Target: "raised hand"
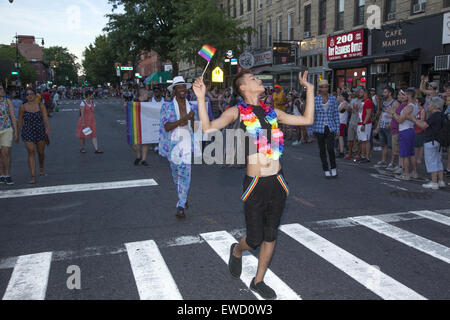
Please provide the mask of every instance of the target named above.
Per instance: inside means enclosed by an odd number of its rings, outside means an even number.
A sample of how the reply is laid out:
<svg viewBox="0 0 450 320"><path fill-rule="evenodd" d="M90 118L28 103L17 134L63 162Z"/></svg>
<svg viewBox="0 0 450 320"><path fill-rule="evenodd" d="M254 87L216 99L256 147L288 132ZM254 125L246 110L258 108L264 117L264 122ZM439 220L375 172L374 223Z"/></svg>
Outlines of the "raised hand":
<svg viewBox="0 0 450 320"><path fill-rule="evenodd" d="M299 81L300 85L307 88L308 89L314 89L314 85L308 82L307 78L308 74L308 71L305 71L303 74L303 76L301 72L299 74Z"/></svg>
<svg viewBox="0 0 450 320"><path fill-rule="evenodd" d="M194 83L193 86L193 90L198 100L199 98L204 99L206 95L206 87L203 80L203 77L199 77Z"/></svg>

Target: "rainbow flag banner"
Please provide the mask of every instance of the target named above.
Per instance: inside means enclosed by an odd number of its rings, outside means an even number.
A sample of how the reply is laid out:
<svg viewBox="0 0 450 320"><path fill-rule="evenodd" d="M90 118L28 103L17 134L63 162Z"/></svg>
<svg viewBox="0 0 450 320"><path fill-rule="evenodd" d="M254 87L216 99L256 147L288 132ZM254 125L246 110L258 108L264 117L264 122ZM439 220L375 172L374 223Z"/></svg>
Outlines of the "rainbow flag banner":
<svg viewBox="0 0 450 320"><path fill-rule="evenodd" d="M150 144L159 142L160 113L163 102L159 103L153 102L128 102L126 113L127 115L127 138L129 145L140 144Z"/></svg>
<svg viewBox="0 0 450 320"><path fill-rule="evenodd" d="M199 55L209 62L210 62L213 57L215 54L216 50L215 48L208 45L204 45L200 51L198 53Z"/></svg>

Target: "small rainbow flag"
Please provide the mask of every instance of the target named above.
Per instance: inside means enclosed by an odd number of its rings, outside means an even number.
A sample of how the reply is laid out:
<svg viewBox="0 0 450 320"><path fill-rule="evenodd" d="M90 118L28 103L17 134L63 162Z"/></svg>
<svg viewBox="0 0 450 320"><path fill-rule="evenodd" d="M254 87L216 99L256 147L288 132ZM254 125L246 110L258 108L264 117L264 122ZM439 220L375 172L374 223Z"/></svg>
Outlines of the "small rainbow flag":
<svg viewBox="0 0 450 320"><path fill-rule="evenodd" d="M216 49L208 45L204 45L200 51L198 53L199 55L209 62L210 62L214 55L215 55Z"/></svg>

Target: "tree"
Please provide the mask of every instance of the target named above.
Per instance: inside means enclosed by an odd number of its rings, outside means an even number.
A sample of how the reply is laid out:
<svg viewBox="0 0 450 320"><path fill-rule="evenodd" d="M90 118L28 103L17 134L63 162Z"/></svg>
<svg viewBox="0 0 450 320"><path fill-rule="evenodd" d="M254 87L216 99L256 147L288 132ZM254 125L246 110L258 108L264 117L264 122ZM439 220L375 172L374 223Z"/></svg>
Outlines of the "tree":
<svg viewBox="0 0 450 320"><path fill-rule="evenodd" d="M205 62L197 53L204 44L208 44L217 49L216 53L211 63L221 63L228 50L233 50L237 54L242 51L245 43L244 37L247 33L252 31L252 27L244 28L239 27L239 21L231 18L226 15L224 10L219 8L215 5L215 1L195 0L191 0L180 3L177 9L179 19L176 25L171 31L172 38L171 45L175 50L171 52L171 58L178 61L184 60L192 63L199 62L203 64Z"/></svg>
<svg viewBox="0 0 450 320"><path fill-rule="evenodd" d="M15 77L10 75L12 71L18 71L15 67L16 57L16 48L8 45L0 45L0 77L1 81L8 79L9 84ZM35 68L28 62L26 58L19 53L19 62L21 66L19 71L20 73L19 77L23 83L34 83L37 79L37 73Z"/></svg>
<svg viewBox="0 0 450 320"><path fill-rule="evenodd" d="M106 35L100 35L95 39L94 44L90 44L83 53L83 61L82 63L86 78L85 78L90 84L97 85L102 85L105 83L116 83L116 73L114 64L117 62L118 56L115 52L111 39Z"/></svg>
<svg viewBox="0 0 450 320"><path fill-rule="evenodd" d="M135 63L138 55L143 50L149 51L153 50L159 54L160 58L164 61L172 57L175 74L178 70L177 60L173 60L176 56L171 41L171 31L179 19L178 16L177 6L182 3L191 1L189 0L109 0L113 6L113 9L123 5L124 13L115 13L107 15L109 21L104 30L110 33L113 43L122 50L120 55L123 61L127 59Z"/></svg>
<svg viewBox="0 0 450 320"><path fill-rule="evenodd" d="M76 61L76 56L70 53L67 48L58 46L52 46L54 47L44 48L44 62L50 66L53 61L57 63L56 68L54 68L54 77L53 82L57 85L69 85L71 80L74 84L78 84L78 70L80 69L80 65Z"/></svg>

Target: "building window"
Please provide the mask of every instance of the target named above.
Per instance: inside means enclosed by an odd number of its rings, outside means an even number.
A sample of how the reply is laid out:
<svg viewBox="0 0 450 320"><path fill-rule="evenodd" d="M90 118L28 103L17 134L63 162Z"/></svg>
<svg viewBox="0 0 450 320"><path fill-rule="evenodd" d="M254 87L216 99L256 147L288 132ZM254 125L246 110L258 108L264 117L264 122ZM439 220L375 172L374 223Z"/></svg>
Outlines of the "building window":
<svg viewBox="0 0 450 320"><path fill-rule="evenodd" d="M237 16L237 4L236 2L238 1L234 0L233 1L233 17L236 18Z"/></svg>
<svg viewBox="0 0 450 320"><path fill-rule="evenodd" d="M240 0L240 15L241 17L244 13L244 0Z"/></svg>
<svg viewBox="0 0 450 320"><path fill-rule="evenodd" d="M268 4L271 4L272 2L272 0L266 0L267 5Z"/></svg>
<svg viewBox="0 0 450 320"><path fill-rule="evenodd" d="M292 23L294 13L289 13L288 16L288 41L292 41L294 38L294 29Z"/></svg>
<svg viewBox="0 0 450 320"><path fill-rule="evenodd" d="M271 21L268 21L267 24L267 48L270 48L272 45L272 26Z"/></svg>
<svg viewBox="0 0 450 320"><path fill-rule="evenodd" d="M326 0L320 0L319 5L319 27L318 34L321 35L326 33Z"/></svg>
<svg viewBox="0 0 450 320"><path fill-rule="evenodd" d="M385 12L384 17L385 21L387 21L394 20L396 17L396 0L385 0Z"/></svg>
<svg viewBox="0 0 450 320"><path fill-rule="evenodd" d="M228 17L231 17L231 2L232 1L228 0L227 11Z"/></svg>
<svg viewBox="0 0 450 320"><path fill-rule="evenodd" d="M252 32L250 31L248 31L247 36L247 44L250 49L252 45Z"/></svg>
<svg viewBox="0 0 450 320"><path fill-rule="evenodd" d="M308 5L304 7L304 27L305 35L306 33L310 34L311 30L311 5ZM306 35L305 36L306 38Z"/></svg>
<svg viewBox="0 0 450 320"><path fill-rule="evenodd" d="M258 27L258 49L261 49L262 47L262 31L263 27L261 23Z"/></svg>
<svg viewBox="0 0 450 320"><path fill-rule="evenodd" d="M336 30L340 30L344 29L344 11L345 1L343 0L336 0L336 21L335 28Z"/></svg>
<svg viewBox="0 0 450 320"><path fill-rule="evenodd" d="M277 41L279 41L279 42L283 40L282 35L281 18L280 16L277 20Z"/></svg>
<svg viewBox="0 0 450 320"><path fill-rule="evenodd" d="M365 0L355 0L355 13L354 24L355 26L362 25L364 24L365 12Z"/></svg>
<svg viewBox="0 0 450 320"><path fill-rule="evenodd" d="M450 7L450 0L444 0L444 7Z"/></svg>
<svg viewBox="0 0 450 320"><path fill-rule="evenodd" d="M258 0L258 7L260 10L263 6L263 4L262 0Z"/></svg>
<svg viewBox="0 0 450 320"><path fill-rule="evenodd" d="M249 13L252 9L252 0L247 0L247 10Z"/></svg>
<svg viewBox="0 0 450 320"><path fill-rule="evenodd" d="M412 2L411 11L412 9L412 14L416 14L425 12L426 2L426 0L413 0Z"/></svg>

